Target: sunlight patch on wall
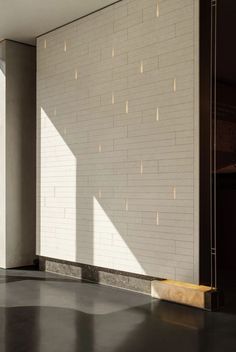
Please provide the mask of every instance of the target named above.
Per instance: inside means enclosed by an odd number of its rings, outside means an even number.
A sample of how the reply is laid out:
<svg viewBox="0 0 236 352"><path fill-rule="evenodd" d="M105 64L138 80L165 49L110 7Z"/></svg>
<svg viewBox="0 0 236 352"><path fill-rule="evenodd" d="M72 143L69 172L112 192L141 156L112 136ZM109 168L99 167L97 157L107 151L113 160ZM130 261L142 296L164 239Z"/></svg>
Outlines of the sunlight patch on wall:
<svg viewBox="0 0 236 352"><path fill-rule="evenodd" d="M156 12L156 17L158 18L160 15L159 2L160 1L157 1Z"/></svg>
<svg viewBox="0 0 236 352"><path fill-rule="evenodd" d="M127 115L129 112L129 103L127 100L126 102L125 111Z"/></svg>
<svg viewBox="0 0 236 352"><path fill-rule="evenodd" d="M140 166L140 174L143 175L143 162L141 159Z"/></svg>
<svg viewBox="0 0 236 352"><path fill-rule="evenodd" d="M156 225L159 225L159 212L157 210L156 217Z"/></svg>
<svg viewBox="0 0 236 352"><path fill-rule="evenodd" d="M176 92L177 90L177 81L176 77L173 81L173 91Z"/></svg>
<svg viewBox="0 0 236 352"><path fill-rule="evenodd" d="M103 208L97 199L93 197L93 255L93 264L99 266L103 266L105 260L106 264L108 259L107 256L109 255L110 264L113 269L122 270L126 271L129 266L129 271L138 272L141 274L145 274L145 272L141 265L130 249L126 242L126 236L123 231L122 228L120 229L114 225L109 215L105 212ZM106 252L106 260L104 257L104 249Z"/></svg>
<svg viewBox="0 0 236 352"><path fill-rule="evenodd" d="M74 77L76 81L77 79L78 81L78 69L75 69Z"/></svg>
<svg viewBox="0 0 236 352"><path fill-rule="evenodd" d="M157 106L156 115L156 121L159 121L159 108Z"/></svg>
<svg viewBox="0 0 236 352"><path fill-rule="evenodd" d="M68 42L64 41L64 52L68 51L67 50L67 43Z"/></svg>
<svg viewBox="0 0 236 352"><path fill-rule="evenodd" d="M176 191L176 187L174 185L173 190L173 199L176 200L176 194L177 196Z"/></svg>
<svg viewBox="0 0 236 352"><path fill-rule="evenodd" d="M41 213L40 232L41 241L38 251L41 255L48 256L55 256L55 258L64 258L70 260L76 260L76 167L76 158L43 108L41 108L40 123L41 138L40 183L40 201L41 205L40 209ZM60 151L61 159L55 159L55 146ZM68 254L67 258L65 258L65 249ZM49 167L52 163L54 165L53 169ZM65 132L64 128L61 133Z"/></svg>
<svg viewBox="0 0 236 352"><path fill-rule="evenodd" d="M140 66L140 72L141 74L144 73L144 65L143 61L141 61Z"/></svg>

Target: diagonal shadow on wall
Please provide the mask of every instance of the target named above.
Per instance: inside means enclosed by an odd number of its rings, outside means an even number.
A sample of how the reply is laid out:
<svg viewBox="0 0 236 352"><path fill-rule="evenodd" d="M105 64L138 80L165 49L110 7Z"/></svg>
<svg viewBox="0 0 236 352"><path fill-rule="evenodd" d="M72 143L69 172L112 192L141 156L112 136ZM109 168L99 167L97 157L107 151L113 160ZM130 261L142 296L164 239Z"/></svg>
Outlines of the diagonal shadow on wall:
<svg viewBox="0 0 236 352"><path fill-rule="evenodd" d="M78 120L72 124L60 119L60 113L56 110L52 112L43 107L40 113L40 142L38 146L40 153L40 177L42 209L40 226L44 234L39 245L41 255L51 256L52 250L57 258L92 265L143 274L158 273L157 263L160 269L163 260L164 270L168 270L165 258L157 260L157 254L152 247L153 239L148 239L143 232L139 242L135 240L135 235L142 221L141 213L130 211L127 196L128 192L127 169L127 161L123 160L124 170L118 168L115 164L120 165L120 160L113 159L108 157L106 162L102 161L104 155L110 155L109 144L100 145L97 140L92 143L88 142L87 136L80 133ZM150 263L146 263L146 255L150 255ZM152 224L153 229L156 229L156 224ZM148 250L148 241L150 241L150 249ZM170 270L169 276L173 275Z"/></svg>

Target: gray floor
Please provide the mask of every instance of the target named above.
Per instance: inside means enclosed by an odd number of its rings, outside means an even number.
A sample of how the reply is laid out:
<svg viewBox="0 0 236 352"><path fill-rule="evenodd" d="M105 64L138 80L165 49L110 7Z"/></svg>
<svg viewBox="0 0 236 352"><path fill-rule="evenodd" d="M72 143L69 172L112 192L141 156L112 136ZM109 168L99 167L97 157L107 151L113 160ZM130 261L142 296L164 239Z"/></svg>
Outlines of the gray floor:
<svg viewBox="0 0 236 352"><path fill-rule="evenodd" d="M223 312L219 313L210 313L199 310L151 299L147 296L113 288L78 281L55 275L34 271L13 270L7 271L0 270L0 352L7 352L93 352L133 352L150 351L167 352L172 351L201 352L236 351L236 314Z"/></svg>

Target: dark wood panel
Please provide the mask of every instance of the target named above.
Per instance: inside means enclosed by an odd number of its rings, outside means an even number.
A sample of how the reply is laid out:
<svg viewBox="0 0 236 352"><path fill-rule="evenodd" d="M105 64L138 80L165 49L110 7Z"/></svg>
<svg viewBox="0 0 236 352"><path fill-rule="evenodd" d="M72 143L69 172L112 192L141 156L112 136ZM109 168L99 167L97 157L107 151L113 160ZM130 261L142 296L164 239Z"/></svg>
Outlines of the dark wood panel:
<svg viewBox="0 0 236 352"><path fill-rule="evenodd" d="M210 231L210 179L211 175L210 152L210 86L211 82L210 77L211 58L210 54L211 40L211 0L201 0L200 3L200 284L210 285L211 281Z"/></svg>

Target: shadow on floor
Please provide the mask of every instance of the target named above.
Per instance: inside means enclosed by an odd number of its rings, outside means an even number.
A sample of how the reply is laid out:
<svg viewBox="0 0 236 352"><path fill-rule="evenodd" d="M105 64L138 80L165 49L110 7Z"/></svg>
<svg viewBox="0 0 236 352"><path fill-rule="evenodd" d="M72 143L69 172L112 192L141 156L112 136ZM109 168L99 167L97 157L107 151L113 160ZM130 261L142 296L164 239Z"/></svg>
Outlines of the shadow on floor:
<svg viewBox="0 0 236 352"><path fill-rule="evenodd" d="M22 281L27 281L31 280L34 281L38 281L57 282L69 282L67 281L74 282L80 282L83 281L79 279L67 278L63 279L63 276L58 278L42 277L38 277L30 276L32 277L24 276L4 276L0 275L0 284L2 283L6 283Z"/></svg>
<svg viewBox="0 0 236 352"><path fill-rule="evenodd" d="M184 351L188 352L235 351L236 345L236 319L231 316L213 313L207 313L202 311L163 302L156 302L106 315L93 315L69 309L46 307L16 307L0 308L0 343L1 351L8 352L50 352L130 352L157 351L162 352Z"/></svg>
<svg viewBox="0 0 236 352"><path fill-rule="evenodd" d="M227 312L210 313L205 311L175 304L154 300L147 296L109 287L84 283L78 280L64 279L56 275L42 273L19 271L14 270L2 275L5 280L0 286L0 352L7 352L150 352L211 352L236 352L236 316Z"/></svg>

